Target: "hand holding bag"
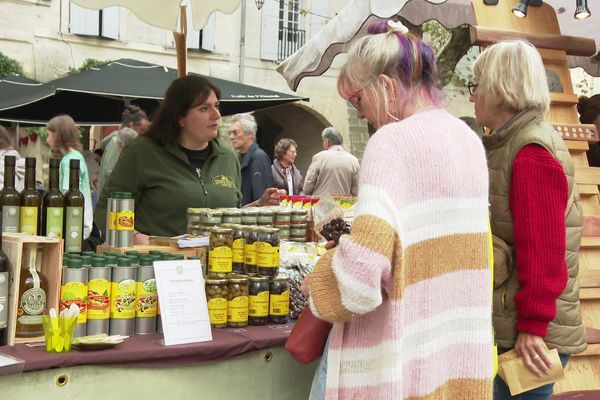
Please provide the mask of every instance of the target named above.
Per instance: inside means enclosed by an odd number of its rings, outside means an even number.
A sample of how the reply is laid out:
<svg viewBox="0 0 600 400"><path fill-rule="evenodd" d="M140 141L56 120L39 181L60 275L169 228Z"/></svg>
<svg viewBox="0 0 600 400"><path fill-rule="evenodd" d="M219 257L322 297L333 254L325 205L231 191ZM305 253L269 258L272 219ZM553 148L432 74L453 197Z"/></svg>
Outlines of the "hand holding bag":
<svg viewBox="0 0 600 400"><path fill-rule="evenodd" d="M328 322L315 317L308 306L302 311L285 344L286 349L298 362L307 364L313 361L322 355L332 324Z"/></svg>

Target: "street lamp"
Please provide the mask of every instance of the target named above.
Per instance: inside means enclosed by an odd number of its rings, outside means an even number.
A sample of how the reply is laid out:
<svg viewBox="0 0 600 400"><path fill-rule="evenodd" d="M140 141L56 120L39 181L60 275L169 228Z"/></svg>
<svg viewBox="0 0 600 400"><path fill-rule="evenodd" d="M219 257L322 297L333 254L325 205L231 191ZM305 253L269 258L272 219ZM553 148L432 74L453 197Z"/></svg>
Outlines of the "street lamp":
<svg viewBox="0 0 600 400"><path fill-rule="evenodd" d="M255 0L256 5L259 11L261 9L264 3L264 0Z"/></svg>

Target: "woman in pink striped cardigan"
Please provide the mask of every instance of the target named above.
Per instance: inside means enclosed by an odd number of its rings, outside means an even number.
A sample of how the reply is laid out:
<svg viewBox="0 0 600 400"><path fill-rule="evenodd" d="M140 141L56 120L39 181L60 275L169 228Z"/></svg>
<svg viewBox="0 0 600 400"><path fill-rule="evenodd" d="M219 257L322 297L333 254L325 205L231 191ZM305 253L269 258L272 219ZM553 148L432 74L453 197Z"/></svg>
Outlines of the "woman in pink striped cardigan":
<svg viewBox="0 0 600 400"><path fill-rule="evenodd" d="M408 32L404 26L390 21L375 23L368 28L370 34L353 44L338 81L339 93L356 107L359 118L365 118L378 129L368 143L361 168L357 210L351 235L343 235L338 246L323 256L305 284L311 309L316 316L334 323L327 351L322 361L326 368L326 388L318 388L325 372L319 368L310 398L345 399L365 399L490 400L492 396L492 360L491 282L488 235L488 176L484 150L478 137L466 124L441 108L441 90L438 82L433 49Z"/></svg>

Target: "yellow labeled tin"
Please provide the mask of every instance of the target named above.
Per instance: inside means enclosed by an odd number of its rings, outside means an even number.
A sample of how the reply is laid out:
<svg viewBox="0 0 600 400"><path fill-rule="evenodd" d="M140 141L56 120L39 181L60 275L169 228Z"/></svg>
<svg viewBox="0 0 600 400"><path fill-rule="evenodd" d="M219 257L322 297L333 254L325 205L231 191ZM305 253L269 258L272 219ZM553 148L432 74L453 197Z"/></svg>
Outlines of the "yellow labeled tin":
<svg viewBox="0 0 600 400"><path fill-rule="evenodd" d="M108 319L110 316L110 298L111 282L105 279L93 279L88 282L88 287L87 318L91 320L99 320Z"/></svg>
<svg viewBox="0 0 600 400"><path fill-rule="evenodd" d="M111 310L110 317L114 319L129 319L135 317L136 283L134 279L126 279L119 282L111 282Z"/></svg>

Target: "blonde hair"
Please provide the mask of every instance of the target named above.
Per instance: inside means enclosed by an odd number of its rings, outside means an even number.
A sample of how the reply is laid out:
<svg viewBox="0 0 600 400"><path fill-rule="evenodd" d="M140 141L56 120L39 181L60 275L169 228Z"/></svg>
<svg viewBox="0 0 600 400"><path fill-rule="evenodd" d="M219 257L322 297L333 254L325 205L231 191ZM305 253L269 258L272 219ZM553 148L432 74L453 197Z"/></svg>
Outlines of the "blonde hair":
<svg viewBox="0 0 600 400"><path fill-rule="evenodd" d="M69 115L60 115L51 119L47 124L47 129L56 133L56 145L53 151L56 155L61 157L68 152L70 147L81 152L82 148L82 145L79 138L80 132L74 120Z"/></svg>
<svg viewBox="0 0 600 400"><path fill-rule="evenodd" d="M408 104L416 108L441 107L442 99L442 93L438 78L434 51L431 47L414 35L395 30L388 21L381 21L370 25L368 29L369 35L365 36L354 43L349 50L346 64L342 67L338 80L338 91L342 97L348 100L355 96L359 90L370 91L377 109L377 115L382 115L381 107L391 119L397 120L401 119ZM397 89L396 98L390 99L384 82L378 77L382 74L386 75L392 79Z"/></svg>
<svg viewBox="0 0 600 400"><path fill-rule="evenodd" d="M477 90L489 97L495 97L501 107L518 111L529 109L535 109L544 114L550 109L550 97L545 69L541 57L535 47L526 41L518 40L499 42L485 49L477 58L473 66L474 78L478 85Z"/></svg>

